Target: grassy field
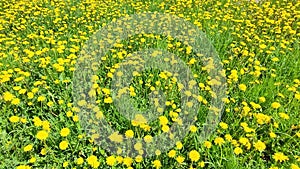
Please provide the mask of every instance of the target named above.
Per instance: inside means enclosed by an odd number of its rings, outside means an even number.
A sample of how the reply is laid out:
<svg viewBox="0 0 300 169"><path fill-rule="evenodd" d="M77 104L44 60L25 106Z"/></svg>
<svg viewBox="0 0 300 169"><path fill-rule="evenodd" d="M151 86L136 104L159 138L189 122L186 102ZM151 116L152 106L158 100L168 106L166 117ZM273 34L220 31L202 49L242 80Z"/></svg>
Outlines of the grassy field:
<svg viewBox="0 0 300 169"><path fill-rule="evenodd" d="M0 144L0 168L15 168L19 169L38 168L125 168L129 169L150 168L223 168L300 169L300 163L300 23L300 0L273 0L257 2L250 0L132 0L89 0L85 1L73 0L14 0L8 1L0 0ZM150 144L152 140L158 134L169 133L169 127L180 122L181 113L180 88L175 78L165 70L147 70L136 73L127 90L136 109L145 110L161 104L166 105L155 109L160 113L156 119L148 123L142 115L136 115L134 120L129 120L120 113L114 103L110 86L115 75L122 77L122 72L117 71L121 62L127 59L129 54L145 49L156 48L176 54L192 71L199 93L196 97L201 105L195 123L189 127L189 133L181 140L176 142L173 147L165 152L157 151L150 157L143 157L140 145L134 145L139 154L132 155L112 154L97 144L96 136L87 134L81 122L80 110L77 105L86 105L84 101L74 102L73 89L74 72L78 71L76 64L86 41L96 32L112 21L131 14L139 14L145 12L157 12L175 15L196 26L203 31L216 50L221 61L226 78L226 90L227 98L223 98L224 108L221 119L215 131L203 142L201 134L207 113L211 106L211 101L214 97L213 87L218 81L209 76L209 68L201 62L201 56L194 52L191 47L178 39L161 35L149 34L137 34L115 44L101 59L101 63L92 79L92 86L97 105L93 110L97 118L104 118L117 132L109 138L112 142L121 142L126 139L139 138ZM156 105L149 98L150 93L160 91L166 96L165 101Z"/></svg>

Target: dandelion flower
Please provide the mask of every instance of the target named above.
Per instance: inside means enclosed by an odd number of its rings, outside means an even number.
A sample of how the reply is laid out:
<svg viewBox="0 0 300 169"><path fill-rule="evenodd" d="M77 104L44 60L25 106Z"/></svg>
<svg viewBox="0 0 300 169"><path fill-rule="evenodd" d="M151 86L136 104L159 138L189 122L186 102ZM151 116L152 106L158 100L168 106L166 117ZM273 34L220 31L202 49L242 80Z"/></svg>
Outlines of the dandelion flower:
<svg viewBox="0 0 300 169"><path fill-rule="evenodd" d="M125 133L125 136L128 138L133 138L134 134L135 133L131 130L127 130Z"/></svg>
<svg viewBox="0 0 300 169"><path fill-rule="evenodd" d="M116 162L116 158L114 156L110 156L106 158L106 164L110 165L108 166L113 166Z"/></svg>
<svg viewBox="0 0 300 169"><path fill-rule="evenodd" d="M128 167L130 167L132 165L133 161L133 159L129 157L125 157L124 159L123 157L123 164L127 166Z"/></svg>
<svg viewBox="0 0 300 169"><path fill-rule="evenodd" d="M193 133L195 133L197 131L197 127L195 125L191 125L190 127L190 131Z"/></svg>
<svg viewBox="0 0 300 169"><path fill-rule="evenodd" d="M158 160L156 160L152 162L153 166L157 169L162 167L161 162Z"/></svg>
<svg viewBox="0 0 300 169"><path fill-rule="evenodd" d="M198 151L194 150L193 150L191 151L190 151L188 155L192 162L196 162L200 159L200 155Z"/></svg>
<svg viewBox="0 0 300 169"><path fill-rule="evenodd" d="M277 109L281 106L280 103L276 102L273 102L271 105L272 108Z"/></svg>
<svg viewBox="0 0 300 169"><path fill-rule="evenodd" d="M63 128L62 130L61 128L60 135L63 137L65 137L69 135L70 131L70 129L68 128Z"/></svg>
<svg viewBox="0 0 300 169"><path fill-rule="evenodd" d="M171 158L174 158L176 154L176 151L175 150L171 150L168 152L168 156Z"/></svg>
<svg viewBox="0 0 300 169"><path fill-rule="evenodd" d="M11 101L14 97L14 95L9 92L5 92L3 95L3 99L6 101Z"/></svg>
<svg viewBox="0 0 300 169"><path fill-rule="evenodd" d="M11 123L15 123L19 122L20 118L17 116L11 116L9 119L9 120Z"/></svg>
<svg viewBox="0 0 300 169"><path fill-rule="evenodd" d="M185 158L182 156L178 156L177 158L176 156L176 161L180 164L182 164L184 162Z"/></svg>
<svg viewBox="0 0 300 169"><path fill-rule="evenodd" d="M45 141L48 136L48 132L44 130L40 130L42 131L38 131L38 134L37 132L36 136L38 139L43 141L44 139Z"/></svg>
<svg viewBox="0 0 300 169"><path fill-rule="evenodd" d="M66 150L68 146L68 141L62 141L61 143L60 141L59 148L62 150Z"/></svg>
<svg viewBox="0 0 300 169"><path fill-rule="evenodd" d="M183 146L181 142L179 141L177 141L176 144L176 148L180 150L180 148L181 150Z"/></svg>
<svg viewBox="0 0 300 169"><path fill-rule="evenodd" d="M284 119L287 120L289 119L289 115L285 113L279 113L279 116Z"/></svg>
<svg viewBox="0 0 300 169"><path fill-rule="evenodd" d="M224 139L222 137L218 137L216 138L215 138L214 142L215 144L220 146L224 143L225 143Z"/></svg>
<svg viewBox="0 0 300 169"><path fill-rule="evenodd" d="M237 156L238 155L242 153L243 153L243 151L240 147L236 147L234 150L234 152Z"/></svg>
<svg viewBox="0 0 300 169"><path fill-rule="evenodd" d="M29 145L25 146L23 150L26 152L31 151L33 147L32 143L31 145L30 143Z"/></svg>
<svg viewBox="0 0 300 169"><path fill-rule="evenodd" d="M300 167L299 166L295 164L291 164L290 168L293 169L300 169Z"/></svg>
<svg viewBox="0 0 300 169"><path fill-rule="evenodd" d="M205 147L209 149L212 147L212 143L209 141L205 141L204 144Z"/></svg>
<svg viewBox="0 0 300 169"><path fill-rule="evenodd" d="M225 130L228 129L228 124L224 123L225 122L220 122L219 124L221 128Z"/></svg>
<svg viewBox="0 0 300 169"><path fill-rule="evenodd" d="M79 157L76 161L77 165L80 165L84 163L84 159L81 157Z"/></svg>
<svg viewBox="0 0 300 169"><path fill-rule="evenodd" d="M274 153L275 154L271 157L277 162L278 160L279 162L283 162L289 160L289 158L281 152L278 152Z"/></svg>
<svg viewBox="0 0 300 169"><path fill-rule="evenodd" d="M246 91L247 87L245 84L240 84L239 87L240 90L245 91Z"/></svg>
<svg viewBox="0 0 300 169"><path fill-rule="evenodd" d="M263 142L259 140L259 142L258 140L255 144L254 142L254 148L259 151L262 151L266 149L266 146L264 142L263 144Z"/></svg>
<svg viewBox="0 0 300 169"><path fill-rule="evenodd" d="M87 162L90 166L94 168L98 168L100 164L100 162L99 162L97 157L94 155L92 155L87 158Z"/></svg>

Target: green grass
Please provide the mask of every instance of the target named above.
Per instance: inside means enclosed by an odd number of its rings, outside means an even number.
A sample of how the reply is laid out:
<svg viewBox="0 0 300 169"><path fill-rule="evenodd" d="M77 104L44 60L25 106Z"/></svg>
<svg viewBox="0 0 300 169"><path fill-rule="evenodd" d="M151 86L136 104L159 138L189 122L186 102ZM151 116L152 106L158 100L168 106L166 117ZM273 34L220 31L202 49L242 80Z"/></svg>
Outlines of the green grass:
<svg viewBox="0 0 300 169"><path fill-rule="evenodd" d="M99 168L154 168L153 161L159 160L163 168L201 168L201 162L205 164L204 168L235 168L239 169L256 168L295 168L300 166L300 130L299 115L300 105L299 90L300 82L299 7L300 3L296 0L290 1L279 0L255 2L244 1L202 1L198 0L168 1L155 0L151 1L74 1L44 1L16 1L12 2L0 1L0 131L0 168L47 168L93 168L88 158L95 155L100 163ZM211 103L212 97L209 75L201 58L194 52L187 52L188 46L178 39L170 39L164 35L140 34L121 40L122 47L112 47L98 66L96 73L99 79L93 82L96 86L97 113L102 113L112 128L122 134L129 130L134 131L134 137L143 138L149 135L153 137L164 132L163 123L157 116L154 121L137 126L120 112L114 103L104 103L104 99L113 96L102 89L110 89L112 82L109 72L115 76L118 70L116 64L127 61L127 54L152 48L167 51L179 57L193 73L199 76L195 78L201 97L200 105L195 123L196 132L190 132L181 140L182 148L176 146L170 149L176 151L175 157L170 157L167 151L154 155L139 162L132 157L132 164L127 166L125 162L116 162L111 167L106 160L112 157L122 158L116 154L112 154L94 142L84 129L80 112L73 96L74 72L84 45L91 36L105 25L126 15L148 11L166 13L181 17L192 23L203 31L217 52L226 75L227 97L229 101L225 103L221 122L228 124L228 129L218 125L216 129L207 139L212 145L210 149L205 146L200 135ZM153 86L156 91L160 90L165 96L166 101L172 102L159 115L168 118L168 127L176 123L176 116L181 114L178 108L183 108L177 84L171 77L164 79L161 73L165 70L152 69L139 72L141 76L136 76L130 84L134 89L135 96L130 96L135 108L141 111L155 107L149 98ZM37 138L37 132L46 129L50 134L44 141ZM200 154L200 158L193 162L189 154L194 149ZM275 159L275 154L281 152L289 158L281 162ZM266 145L261 152L254 146L260 140ZM64 137L60 134L62 128L70 128L70 134ZM59 145L64 140L68 141L68 149L62 150ZM245 123L254 131L249 132L240 125ZM220 145L215 143L216 138L223 138L225 142ZM25 152L23 147L33 144L32 150ZM181 164L175 159L179 156L185 157ZM240 155L234 151L239 146L243 151ZM281 106L277 108L270 106L277 101ZM241 84L247 85L245 92L239 88ZM76 162L80 157L85 160L81 165ZM247 138L248 142L244 146L241 138ZM36 117L41 120L41 124L32 120ZM276 133L276 138L270 137L270 132ZM10 119L15 116L19 119L14 122ZM193 58L197 60L193 64L189 63ZM41 102L39 96L44 96L45 100ZM48 150L46 154L40 152L44 149ZM8 92L12 94L12 99L7 96ZM47 122L51 130L47 130ZM252 146L247 149L247 144Z"/></svg>

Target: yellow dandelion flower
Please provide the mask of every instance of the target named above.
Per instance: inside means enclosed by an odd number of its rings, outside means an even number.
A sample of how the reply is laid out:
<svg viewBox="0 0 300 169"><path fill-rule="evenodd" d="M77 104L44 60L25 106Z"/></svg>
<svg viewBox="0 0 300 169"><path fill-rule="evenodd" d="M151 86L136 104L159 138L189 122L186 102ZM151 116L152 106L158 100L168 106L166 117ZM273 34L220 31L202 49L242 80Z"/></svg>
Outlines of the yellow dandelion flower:
<svg viewBox="0 0 300 169"><path fill-rule="evenodd" d="M52 107L54 104L54 102L50 101L47 103L47 106Z"/></svg>
<svg viewBox="0 0 300 169"><path fill-rule="evenodd" d="M119 164L121 164L123 161L123 157L121 156L117 156L116 159Z"/></svg>
<svg viewBox="0 0 300 169"><path fill-rule="evenodd" d="M169 130L169 126L167 125L163 125L162 128L163 133L164 132L168 132Z"/></svg>
<svg viewBox="0 0 300 169"><path fill-rule="evenodd" d="M131 130L127 130L125 133L125 136L128 138L133 138L134 134L135 133Z"/></svg>
<svg viewBox="0 0 300 169"><path fill-rule="evenodd" d="M221 128L225 130L228 129L228 124L224 123L225 122L220 122L219 124Z"/></svg>
<svg viewBox="0 0 300 169"><path fill-rule="evenodd" d="M279 60L279 58L277 57L273 57L271 60L274 62L278 62Z"/></svg>
<svg viewBox="0 0 300 169"><path fill-rule="evenodd" d="M70 133L70 129L68 128L63 128L62 130L61 128L60 135L63 137L65 137L69 135Z"/></svg>
<svg viewBox="0 0 300 169"><path fill-rule="evenodd" d="M42 126L43 122L39 117L34 117L32 121L33 121L35 126L38 127Z"/></svg>
<svg viewBox="0 0 300 169"><path fill-rule="evenodd" d="M195 133L197 131L197 127L195 125L191 125L190 127L190 131L193 133Z"/></svg>
<svg viewBox="0 0 300 169"><path fill-rule="evenodd" d="M179 141L177 141L176 144L176 148L180 150L181 149L183 148L183 144Z"/></svg>
<svg viewBox="0 0 300 169"><path fill-rule="evenodd" d="M125 157L124 159L123 157L123 164L127 166L128 167L130 167L132 165L133 161L133 159L129 157Z"/></svg>
<svg viewBox="0 0 300 169"><path fill-rule="evenodd" d="M275 154L271 157L277 162L278 160L279 162L283 162L289 160L289 158L281 152L278 152L274 153Z"/></svg>
<svg viewBox="0 0 300 169"><path fill-rule="evenodd" d="M214 139L214 142L215 144L220 146L225 143L224 139L222 137L218 137Z"/></svg>
<svg viewBox="0 0 300 169"><path fill-rule="evenodd" d="M168 119L164 116L160 116L159 119L161 125L167 125L168 123Z"/></svg>
<svg viewBox="0 0 300 169"><path fill-rule="evenodd" d="M143 44L146 40L145 38L141 38L140 40Z"/></svg>
<svg viewBox="0 0 300 169"><path fill-rule="evenodd" d="M27 165L20 165L15 168L17 169L31 169L31 167Z"/></svg>
<svg viewBox="0 0 300 169"><path fill-rule="evenodd" d="M116 161L116 158L114 156L110 156L106 158L106 164L110 166L111 166L115 165Z"/></svg>
<svg viewBox="0 0 300 169"><path fill-rule="evenodd" d="M204 144L205 147L209 149L212 147L212 143L209 141L205 141Z"/></svg>
<svg viewBox="0 0 300 169"><path fill-rule="evenodd" d="M154 160L152 163L154 168L155 167L157 169L162 167L162 165L160 161L158 160Z"/></svg>
<svg viewBox="0 0 300 169"><path fill-rule="evenodd" d="M273 102L271 105L272 108L277 109L281 106L281 104L277 102Z"/></svg>
<svg viewBox="0 0 300 169"><path fill-rule="evenodd" d="M135 157L135 161L138 163L142 162L143 158L141 155L139 155Z"/></svg>
<svg viewBox="0 0 300 169"><path fill-rule="evenodd" d="M33 157L29 159L30 164L31 163L35 163L36 162L36 158L34 157Z"/></svg>
<svg viewBox="0 0 300 169"><path fill-rule="evenodd" d="M27 94L27 98L30 99L32 99L34 97L34 93L32 92L28 92Z"/></svg>
<svg viewBox="0 0 300 169"><path fill-rule="evenodd" d="M246 91L247 87L245 84L240 84L239 87L240 90L245 91Z"/></svg>
<svg viewBox="0 0 300 169"><path fill-rule="evenodd" d="M108 97L104 99L104 103L108 103L109 104L113 102L113 99L110 97Z"/></svg>
<svg viewBox="0 0 300 169"><path fill-rule="evenodd" d="M43 130L50 131L50 123L46 120L41 122L43 123L42 124Z"/></svg>
<svg viewBox="0 0 300 169"><path fill-rule="evenodd" d="M46 155L47 151L46 148L43 148L40 153L42 155Z"/></svg>
<svg viewBox="0 0 300 169"><path fill-rule="evenodd" d="M142 148L142 143L138 142L134 145L134 149L137 150L141 150Z"/></svg>
<svg viewBox="0 0 300 169"><path fill-rule="evenodd" d="M205 162L203 161L202 161L198 163L198 166L202 168L205 166Z"/></svg>
<svg viewBox="0 0 300 169"><path fill-rule="evenodd" d="M269 135L271 138L275 138L277 136L274 132L270 132Z"/></svg>
<svg viewBox="0 0 300 169"><path fill-rule="evenodd" d="M259 142L258 140L255 144L254 142L254 148L259 151L262 151L266 149L266 147L265 143L259 140Z"/></svg>
<svg viewBox="0 0 300 169"><path fill-rule="evenodd" d="M10 102L14 105L16 105L20 104L20 99L19 98L15 98Z"/></svg>
<svg viewBox="0 0 300 169"><path fill-rule="evenodd" d="M266 100L266 98L264 97L259 97L259 101L260 103L264 103Z"/></svg>
<svg viewBox="0 0 300 169"><path fill-rule="evenodd" d="M76 160L76 164L79 165L83 164L84 163L84 159L81 157L80 157Z"/></svg>
<svg viewBox="0 0 300 169"><path fill-rule="evenodd" d="M265 49L267 46L264 44L260 44L259 47L261 49Z"/></svg>
<svg viewBox="0 0 300 169"><path fill-rule="evenodd" d="M147 135L144 137L144 141L147 143L148 143L152 142L153 138L151 135Z"/></svg>
<svg viewBox="0 0 300 169"><path fill-rule="evenodd" d="M92 155L88 157L87 160L88 164L92 167L94 168L98 168L100 164L100 162L99 162L97 157L94 155Z"/></svg>
<svg viewBox="0 0 300 169"><path fill-rule="evenodd" d="M119 132L115 132L109 136L109 139L114 142L121 143L123 140L123 136L119 134L117 133Z"/></svg>
<svg viewBox="0 0 300 169"><path fill-rule="evenodd" d="M20 118L20 120L22 123L26 123L27 121L27 119L25 118Z"/></svg>
<svg viewBox="0 0 300 169"><path fill-rule="evenodd" d="M200 159L200 155L198 151L194 150L193 150L191 151L190 151L188 155L192 162L196 162Z"/></svg>
<svg viewBox="0 0 300 169"><path fill-rule="evenodd" d="M280 169L278 167L274 166L272 167L268 168L270 169Z"/></svg>
<svg viewBox="0 0 300 169"><path fill-rule="evenodd" d="M47 131L43 130L39 131L38 131L36 135L36 136L38 139L43 141L44 139L45 141L48 136L49 135Z"/></svg>
<svg viewBox="0 0 300 169"><path fill-rule="evenodd" d="M62 150L66 150L68 146L68 141L64 141L66 140L62 141L61 141L59 145L59 148Z"/></svg>
<svg viewBox="0 0 300 169"><path fill-rule="evenodd" d="M78 122L79 120L79 116L78 115L74 115L72 118L74 122Z"/></svg>
<svg viewBox="0 0 300 169"><path fill-rule="evenodd" d="M31 144L28 145L23 148L23 150L26 152L31 151L33 147L33 145Z"/></svg>
<svg viewBox="0 0 300 169"><path fill-rule="evenodd" d="M294 97L296 98L294 99L300 100L300 94L298 94L296 93Z"/></svg>
<svg viewBox="0 0 300 169"><path fill-rule="evenodd" d="M14 95L9 92L4 92L3 95L3 99L6 101L11 101L14 97Z"/></svg>
<svg viewBox="0 0 300 169"><path fill-rule="evenodd" d="M69 165L69 161L68 163L67 161L63 163L63 167L65 168Z"/></svg>
<svg viewBox="0 0 300 169"><path fill-rule="evenodd" d="M178 156L177 158L176 156L176 161L180 164L182 164L184 162L185 158L182 156Z"/></svg>
<svg viewBox="0 0 300 169"><path fill-rule="evenodd" d="M66 114L67 117L72 117L73 115L74 114L70 111L66 112Z"/></svg>
<svg viewBox="0 0 300 169"><path fill-rule="evenodd" d="M289 119L289 115L285 113L279 113L279 116L284 119L287 120Z"/></svg>
<svg viewBox="0 0 300 169"><path fill-rule="evenodd" d="M228 141L232 141L232 136L230 134L226 134L225 137L226 140Z"/></svg>
<svg viewBox="0 0 300 169"><path fill-rule="evenodd" d="M171 150L168 152L168 156L171 158L174 158L176 155L176 151L175 150Z"/></svg>
<svg viewBox="0 0 300 169"><path fill-rule="evenodd" d="M41 102L42 102L46 100L46 97L44 96L40 96L36 99Z"/></svg>
<svg viewBox="0 0 300 169"><path fill-rule="evenodd" d="M243 153L243 151L240 147L236 147L234 150L234 152L237 156L238 155L242 153Z"/></svg>
<svg viewBox="0 0 300 169"><path fill-rule="evenodd" d="M300 169L300 167L297 167L299 166L295 164L291 164L290 168L293 169Z"/></svg>
<svg viewBox="0 0 300 169"><path fill-rule="evenodd" d="M19 122L20 118L17 116L11 116L9 119L9 120L11 123L15 123Z"/></svg>

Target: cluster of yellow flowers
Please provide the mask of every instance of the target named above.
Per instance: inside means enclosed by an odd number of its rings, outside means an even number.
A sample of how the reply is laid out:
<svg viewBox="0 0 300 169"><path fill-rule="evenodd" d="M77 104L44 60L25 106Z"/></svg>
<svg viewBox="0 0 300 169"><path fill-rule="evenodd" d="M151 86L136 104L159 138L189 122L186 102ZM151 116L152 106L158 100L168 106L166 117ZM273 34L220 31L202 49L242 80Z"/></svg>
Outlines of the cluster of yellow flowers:
<svg viewBox="0 0 300 169"><path fill-rule="evenodd" d="M107 0L102 1L94 0L83 1L75 0L64 1L60 0L49 1L45 0L16 0L8 1L0 0L0 140L3 144L0 148L0 168L28 169L33 168L152 168L226 168L263 168L276 169L283 168L300 169L300 125L299 121L300 107L299 46L300 32L300 2L296 0L255 1L251 0L179 0L175 1L121 0L117 1ZM192 47L179 39L149 33L139 34L122 41L117 41L105 56L100 56L101 62L97 74L92 77L92 90L88 92L87 96L96 98L97 106L92 108L96 120L106 119L111 127L119 131L111 134L108 139L113 142L120 144L130 139L139 138L146 144L134 143L135 156L121 155L123 150L116 146L118 154L111 154L97 145L98 134L90 136L83 130L80 121L81 106L89 106L89 102L83 99L75 103L72 97L72 80L80 52L89 37L112 21L124 16L145 11L154 11L175 15L195 25L206 34L219 54L224 70L221 74L226 76L227 98L221 99L225 103L223 116L216 130L208 139L203 141L200 134L204 125L207 110L218 110L209 103L218 93L213 92L214 86L218 86L221 82L207 75L215 67L201 63L202 54L194 52ZM114 77L126 77L126 72L119 71L120 63L134 52L145 48L158 48L177 54L191 70L195 79L188 82L189 88L185 90L174 74L165 70L147 70L143 72L134 71L132 83L128 87L120 89L117 93L118 98L128 93L134 106L143 110L150 107L158 113L157 120L151 121L142 113L137 114L130 120L124 118L114 106L115 102L110 86ZM167 135L175 142L174 147L165 152L157 149L149 159L144 156L144 146L153 143L156 135L170 133L172 124L183 125L181 115L185 113L180 102L180 91L184 91L184 96L193 96L201 106L194 124L189 126L189 134L179 141L174 141L174 135ZM164 63L176 64L178 60L166 56ZM195 96L190 88L195 87L199 88L200 94ZM160 90L165 94L166 100L162 103L159 97ZM188 102L184 106L193 107L196 103ZM147 99L149 93L154 93L153 100ZM133 61L127 64L140 64Z"/></svg>

